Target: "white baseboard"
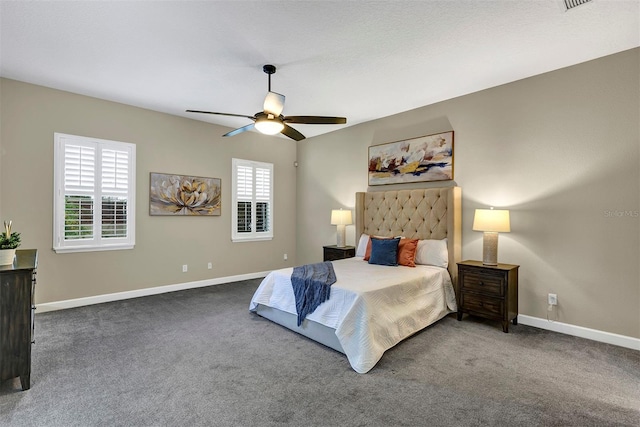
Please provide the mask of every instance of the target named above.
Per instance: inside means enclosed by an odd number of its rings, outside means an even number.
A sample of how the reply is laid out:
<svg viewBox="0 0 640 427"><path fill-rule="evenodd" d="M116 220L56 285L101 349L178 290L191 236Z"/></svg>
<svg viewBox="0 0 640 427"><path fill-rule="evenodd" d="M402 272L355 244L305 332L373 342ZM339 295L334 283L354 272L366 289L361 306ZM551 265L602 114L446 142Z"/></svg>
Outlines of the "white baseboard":
<svg viewBox="0 0 640 427"><path fill-rule="evenodd" d="M197 281L135 290L80 298L60 301L37 304L37 309L38 313L65 309L96 304L160 294L170 292L222 284L239 281L266 277L265 276L270 272L259 272Z"/></svg>
<svg viewBox="0 0 640 427"><path fill-rule="evenodd" d="M543 329L583 338L615 345L640 351L640 339L631 337L573 325L525 315L518 315L518 323Z"/></svg>

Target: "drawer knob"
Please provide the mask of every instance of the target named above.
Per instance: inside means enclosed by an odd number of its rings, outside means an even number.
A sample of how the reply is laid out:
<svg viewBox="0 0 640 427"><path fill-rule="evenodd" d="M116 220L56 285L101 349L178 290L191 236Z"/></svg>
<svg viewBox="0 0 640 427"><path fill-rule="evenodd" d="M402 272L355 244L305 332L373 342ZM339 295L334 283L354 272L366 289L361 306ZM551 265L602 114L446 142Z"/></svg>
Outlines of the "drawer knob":
<svg viewBox="0 0 640 427"><path fill-rule="evenodd" d="M480 286L484 286L484 282L482 281L480 281L479 284Z"/></svg>

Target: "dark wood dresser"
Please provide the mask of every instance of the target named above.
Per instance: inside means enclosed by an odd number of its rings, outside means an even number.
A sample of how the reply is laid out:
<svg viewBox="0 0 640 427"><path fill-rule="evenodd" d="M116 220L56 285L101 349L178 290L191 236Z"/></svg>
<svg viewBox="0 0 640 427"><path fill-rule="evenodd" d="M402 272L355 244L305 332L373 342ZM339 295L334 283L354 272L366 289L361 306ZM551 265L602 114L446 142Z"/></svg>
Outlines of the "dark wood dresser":
<svg viewBox="0 0 640 427"><path fill-rule="evenodd" d="M457 319L461 321L463 313L501 321L503 332L508 333L509 322L513 321L513 325L517 325L518 305L518 265L500 264L493 266L484 265L481 261L463 261L458 264L458 282L459 294Z"/></svg>
<svg viewBox="0 0 640 427"><path fill-rule="evenodd" d="M331 245L327 246L323 246L323 261L331 261L355 257L355 247L353 246L338 247L337 245Z"/></svg>
<svg viewBox="0 0 640 427"><path fill-rule="evenodd" d="M22 390L30 389L31 352L34 330L34 296L36 280L35 278L37 265L37 250L33 249L16 250L16 258L12 265L0 266L0 381L20 377Z"/></svg>

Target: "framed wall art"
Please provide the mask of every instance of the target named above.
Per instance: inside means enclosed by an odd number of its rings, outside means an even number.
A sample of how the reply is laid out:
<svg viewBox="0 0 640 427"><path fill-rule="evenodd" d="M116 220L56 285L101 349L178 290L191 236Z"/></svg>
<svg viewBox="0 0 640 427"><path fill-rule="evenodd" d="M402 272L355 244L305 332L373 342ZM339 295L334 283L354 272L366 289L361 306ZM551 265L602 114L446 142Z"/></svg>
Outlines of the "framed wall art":
<svg viewBox="0 0 640 427"><path fill-rule="evenodd" d="M150 173L150 215L175 216L221 216L221 180L217 178L212 178L156 173Z"/></svg>
<svg viewBox="0 0 640 427"><path fill-rule="evenodd" d="M449 131L442 133L393 142L369 147L368 158L368 186L405 183L453 180L453 153L454 131Z"/></svg>

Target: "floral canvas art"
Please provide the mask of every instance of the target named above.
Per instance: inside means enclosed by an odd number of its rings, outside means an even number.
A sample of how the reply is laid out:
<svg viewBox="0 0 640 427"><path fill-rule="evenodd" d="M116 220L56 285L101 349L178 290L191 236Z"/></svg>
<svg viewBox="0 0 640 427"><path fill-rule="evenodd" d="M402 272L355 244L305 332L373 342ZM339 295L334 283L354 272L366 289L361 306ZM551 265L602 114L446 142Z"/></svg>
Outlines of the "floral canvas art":
<svg viewBox="0 0 640 427"><path fill-rule="evenodd" d="M177 175L157 173L151 173L150 180L150 215L159 215L182 216L190 215L195 216L221 216L221 180L217 178L211 178Z"/></svg>
<svg viewBox="0 0 640 427"><path fill-rule="evenodd" d="M370 186L378 185L417 182L451 180L453 179L453 131L447 132L369 147L369 158L368 173Z"/></svg>

